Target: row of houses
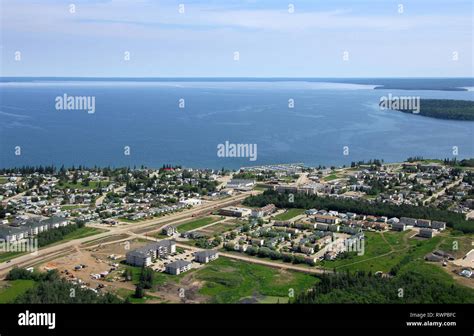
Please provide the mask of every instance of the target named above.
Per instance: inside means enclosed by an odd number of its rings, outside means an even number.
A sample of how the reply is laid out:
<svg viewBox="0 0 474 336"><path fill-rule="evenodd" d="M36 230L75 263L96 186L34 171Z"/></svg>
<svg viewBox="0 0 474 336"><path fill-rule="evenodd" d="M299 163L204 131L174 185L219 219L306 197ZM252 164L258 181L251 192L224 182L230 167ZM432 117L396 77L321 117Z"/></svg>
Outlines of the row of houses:
<svg viewBox="0 0 474 336"><path fill-rule="evenodd" d="M429 238L433 237L435 230L441 231L446 229L446 222L438 221L434 221L422 219L417 219L405 217L401 217L399 221L391 224L392 229L398 231L405 231L409 226L418 227L420 228L419 232L419 236Z"/></svg>
<svg viewBox="0 0 474 336"><path fill-rule="evenodd" d="M331 226L334 230L336 224L341 223L341 222L350 226L358 226L367 229L384 230L388 229L388 224L390 224L392 229L398 231L405 231L409 226L420 227L420 236L432 237L434 230L446 230L446 222L423 219L418 219L406 217L402 217L399 219L395 217L391 218L390 219L384 216L374 216L358 215L354 213L346 213L344 214L333 211L328 212L314 209L306 210L306 214L314 216L311 220L317 223L316 228L320 230L331 230Z"/></svg>
<svg viewBox="0 0 474 336"><path fill-rule="evenodd" d="M68 218L62 217L52 217L45 219L31 218L17 224L17 226L5 225L0 225L0 239L1 239L7 242L13 242L21 240L26 238L31 237L43 232L72 224L72 223Z"/></svg>
<svg viewBox="0 0 474 336"><path fill-rule="evenodd" d="M192 269L192 264L190 261L182 260L177 260L166 265L165 272L174 275L178 275ZM217 259L219 255L217 251L213 250L205 250L194 253L195 261L197 262L205 264Z"/></svg>

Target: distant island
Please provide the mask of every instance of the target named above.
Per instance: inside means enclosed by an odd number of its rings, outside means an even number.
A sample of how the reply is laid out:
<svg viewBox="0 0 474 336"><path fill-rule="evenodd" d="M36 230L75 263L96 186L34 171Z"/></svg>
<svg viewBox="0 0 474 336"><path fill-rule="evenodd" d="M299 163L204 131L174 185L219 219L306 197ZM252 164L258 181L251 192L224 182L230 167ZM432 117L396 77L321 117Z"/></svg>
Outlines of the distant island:
<svg viewBox="0 0 474 336"><path fill-rule="evenodd" d="M420 99L420 109L419 113L414 113L412 109L394 108L391 109L407 113L411 113L433 118L455 120L474 121L474 101L460 100L436 99Z"/></svg>

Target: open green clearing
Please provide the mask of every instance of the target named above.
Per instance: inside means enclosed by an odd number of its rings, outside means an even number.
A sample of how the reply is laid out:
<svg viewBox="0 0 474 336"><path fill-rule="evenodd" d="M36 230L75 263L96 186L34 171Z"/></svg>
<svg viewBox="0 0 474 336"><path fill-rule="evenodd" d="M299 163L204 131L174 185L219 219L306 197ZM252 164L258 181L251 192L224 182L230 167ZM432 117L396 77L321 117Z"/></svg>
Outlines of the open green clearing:
<svg viewBox="0 0 474 336"><path fill-rule="evenodd" d="M414 231L397 232L390 231L381 233L371 232L366 232L365 254L360 256L355 255L344 259L337 259L333 261L323 261L320 263L324 268L331 269L336 268L337 271L343 271L347 270L355 272L359 270L375 272L379 271L388 272L395 266L400 266L400 275L405 272L412 271L422 274L428 278L444 282L450 285L457 285L457 283L448 272L441 267L439 263L431 263L424 260L425 255L437 249L453 254L458 258L463 256L471 249L472 235L457 237L450 237L445 233L436 236L430 239L421 239L416 237L410 238L414 235ZM454 240L457 242L458 250L452 250Z"/></svg>
<svg viewBox="0 0 474 336"><path fill-rule="evenodd" d="M109 185L111 181L91 181L86 185L82 184L82 182L73 183L71 182L67 182L60 185L58 183L57 187L60 189L78 189L82 190L95 189L100 186L101 187L105 187Z"/></svg>
<svg viewBox="0 0 474 336"><path fill-rule="evenodd" d="M70 233L65 235L63 239L59 242L63 242L75 239L78 239L90 236L101 233L106 231L107 230L88 227L82 227Z"/></svg>
<svg viewBox="0 0 474 336"><path fill-rule="evenodd" d="M289 209L285 212L281 214L275 216L275 220L288 220L293 218L304 213L305 210L304 209L292 208L293 209Z"/></svg>
<svg viewBox="0 0 474 336"><path fill-rule="evenodd" d="M219 218L211 217L205 217L199 219L182 224L178 226L177 227L177 228L179 232L186 232L203 226L208 225L219 220Z"/></svg>
<svg viewBox="0 0 474 336"><path fill-rule="evenodd" d="M345 259L338 259L331 261L322 261L321 265L326 268L330 269L355 271L360 270L376 272L378 271L387 272L404 258L408 258L410 261L419 260L423 260L424 256L437 248L438 244L442 241L443 237L437 236L431 239L408 238L414 234L414 231L396 232L389 231L384 233L372 232L366 232L364 251L363 255L354 255Z"/></svg>
<svg viewBox="0 0 474 336"><path fill-rule="evenodd" d="M326 176L323 178L325 181L330 181L340 178L335 174L331 174Z"/></svg>
<svg viewBox="0 0 474 336"><path fill-rule="evenodd" d="M193 270L186 272L176 276L168 274L169 273L159 272L154 272L153 279L153 288L156 288L158 286L163 285L167 283L172 281L177 282L184 276L189 273L193 271ZM140 276L143 268L135 266L127 265L126 264L126 268L130 270L132 274L132 283L136 285L137 284L139 283ZM154 290L152 289L147 289L150 290Z"/></svg>
<svg viewBox="0 0 474 336"><path fill-rule="evenodd" d="M26 252L3 252L1 253L0 254L0 262L4 262L16 257L17 257L23 254L28 253Z"/></svg>
<svg viewBox="0 0 474 336"><path fill-rule="evenodd" d="M10 303L14 301L18 296L24 293L35 285L35 280L14 280L12 281L5 281L3 286L0 290L0 303Z"/></svg>
<svg viewBox="0 0 474 336"><path fill-rule="evenodd" d="M150 300L161 300L158 298L150 295L148 296L145 295L143 298L138 298L134 297L134 291L123 288L118 288L115 293L123 299L126 300L131 303L145 303Z"/></svg>
<svg viewBox="0 0 474 336"><path fill-rule="evenodd" d="M122 222L129 223L137 223L143 220L145 219L140 219L134 220L127 218L123 217L119 217L118 220Z"/></svg>
<svg viewBox="0 0 474 336"><path fill-rule="evenodd" d="M209 236L213 236L217 234L222 234L222 233L230 231L238 227L242 226L242 223L234 223L226 221L225 222L221 222L204 229L197 231L201 233Z"/></svg>
<svg viewBox="0 0 474 336"><path fill-rule="evenodd" d="M57 244L63 243L74 239L78 239L90 236L101 233L106 231L106 230L88 227L82 227L72 232L67 234L61 239L41 246L41 248L52 245ZM2 252L0 255L0 262L4 262L20 256L30 252Z"/></svg>
<svg viewBox="0 0 474 336"><path fill-rule="evenodd" d="M61 210L65 211L66 210L73 210L83 208L88 208L88 205L80 204L76 204L78 205L63 205L61 206Z"/></svg>
<svg viewBox="0 0 474 336"><path fill-rule="evenodd" d="M467 252L474 248L472 244L474 240L474 235L464 235L466 236L454 237L450 237L448 236L444 238L438 247L439 249L451 254L458 258L465 256Z"/></svg>
<svg viewBox="0 0 474 336"><path fill-rule="evenodd" d="M212 302L221 303L234 303L246 298L254 296L264 296L267 300L271 300L271 296L276 303L279 297L282 304L293 290L295 294L309 288L319 280L315 276L303 273L280 270L261 265L238 261L223 257L221 257L202 268L198 270L194 275L197 279L205 281L204 285L199 291L200 294L210 296Z"/></svg>

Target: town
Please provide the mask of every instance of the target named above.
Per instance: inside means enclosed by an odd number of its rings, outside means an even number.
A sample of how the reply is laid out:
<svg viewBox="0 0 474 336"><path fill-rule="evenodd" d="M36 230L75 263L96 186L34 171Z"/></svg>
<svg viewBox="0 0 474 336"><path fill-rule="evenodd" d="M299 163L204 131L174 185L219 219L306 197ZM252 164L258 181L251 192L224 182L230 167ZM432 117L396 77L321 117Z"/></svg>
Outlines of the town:
<svg viewBox="0 0 474 336"><path fill-rule="evenodd" d="M184 168L167 164L160 169L136 168L67 168L40 167L2 170L0 178L0 236L4 247L0 252L0 275L5 278L12 269L24 268L31 272L45 272L56 270L65 281L100 295L111 293L132 302L273 302L289 302L293 297L286 292L290 289L308 290L313 277L343 270L366 270L382 277L394 277L406 257L424 265L433 265L443 273L451 275L457 284L473 288L472 273L474 258L472 243L474 208L473 169L459 162L413 158L406 162L386 164L378 160L354 163L347 167L306 167L302 164L284 164L242 168L238 171ZM245 267L254 267L277 278L285 274L290 280L276 290L280 295L250 292L228 297L225 285L218 294L213 288L226 276L224 269L241 271ZM30 250L10 247L29 241L37 241ZM4 280L0 293L9 291L8 281Z"/></svg>

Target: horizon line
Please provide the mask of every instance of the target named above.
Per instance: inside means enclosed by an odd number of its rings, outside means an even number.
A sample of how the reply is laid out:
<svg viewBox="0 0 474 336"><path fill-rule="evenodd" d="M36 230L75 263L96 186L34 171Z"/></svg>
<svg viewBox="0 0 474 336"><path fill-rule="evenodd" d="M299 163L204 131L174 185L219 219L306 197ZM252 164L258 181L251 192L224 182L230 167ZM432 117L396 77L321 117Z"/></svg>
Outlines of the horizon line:
<svg viewBox="0 0 474 336"><path fill-rule="evenodd" d="M119 76L0 76L0 79L9 78L69 78L92 79L474 79L474 76L465 76L443 77L409 77L399 76L401 77L394 76L372 77L304 77L274 76L270 77L266 76L195 76L178 76L156 77L147 77L143 76L139 77Z"/></svg>

